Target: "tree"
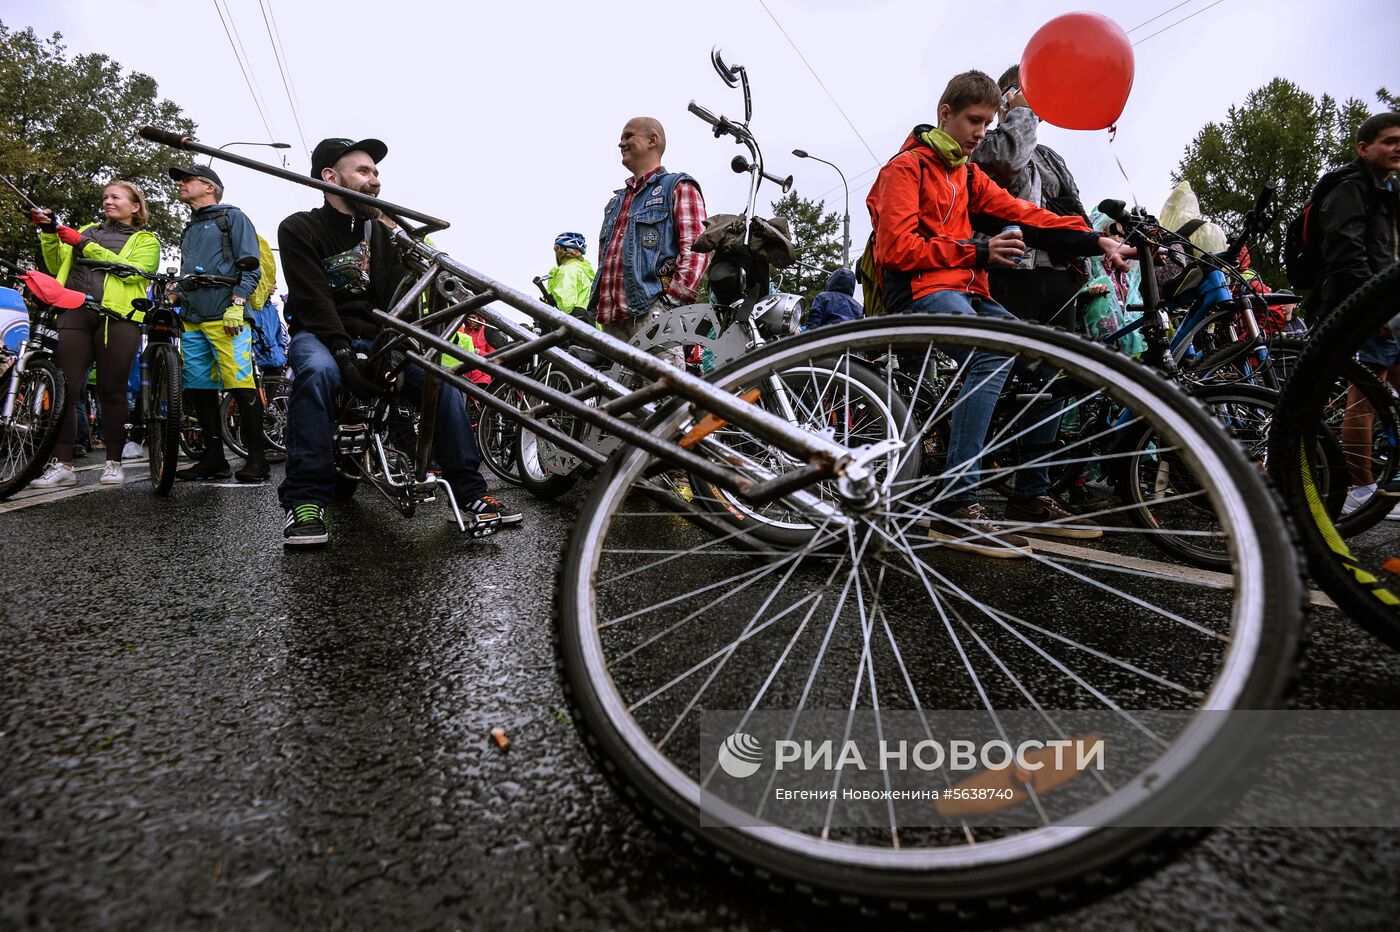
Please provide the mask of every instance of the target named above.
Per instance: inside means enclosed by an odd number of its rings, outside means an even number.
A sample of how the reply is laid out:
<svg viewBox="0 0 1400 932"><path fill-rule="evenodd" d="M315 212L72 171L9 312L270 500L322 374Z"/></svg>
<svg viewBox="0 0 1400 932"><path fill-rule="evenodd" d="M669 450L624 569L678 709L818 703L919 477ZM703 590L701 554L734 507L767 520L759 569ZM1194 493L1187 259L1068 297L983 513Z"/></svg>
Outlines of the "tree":
<svg viewBox="0 0 1400 932"><path fill-rule="evenodd" d="M1283 235L1289 220L1301 210L1322 172L1356 158L1356 130L1371 113L1365 102L1352 97L1339 105L1329 94L1317 99L1286 79L1278 78L1249 94L1242 106L1231 106L1223 123L1207 123L1192 141L1172 177L1174 182L1189 181L1199 199L1204 216L1235 232L1266 182L1280 181L1277 196L1277 221L1250 250L1252 260L1265 282L1278 289L1288 283L1282 269ZM1383 87L1377 95L1384 104L1394 107L1394 100Z"/></svg>
<svg viewBox="0 0 1400 932"><path fill-rule="evenodd" d="M825 202L801 198L795 193L789 193L771 204L774 215L787 220L799 263L782 270L782 292L803 295L809 304L824 288L829 275L841 264L842 246L840 230L841 220L835 212L825 213Z"/></svg>
<svg viewBox="0 0 1400 932"><path fill-rule="evenodd" d="M137 137L136 127L148 123L192 136L196 126L175 103L159 97L156 81L143 73L127 73L105 54L87 54L68 59L59 34L41 40L31 28L13 32L0 21L0 161L5 175L38 204L54 208L62 219L74 225L100 219L102 183L117 178L132 182L147 196L151 217L149 228L167 248L177 246L186 211L174 196L167 169L179 160L170 149ZM12 258L35 253L34 228L16 207L20 201L7 189L0 189L0 255Z"/></svg>

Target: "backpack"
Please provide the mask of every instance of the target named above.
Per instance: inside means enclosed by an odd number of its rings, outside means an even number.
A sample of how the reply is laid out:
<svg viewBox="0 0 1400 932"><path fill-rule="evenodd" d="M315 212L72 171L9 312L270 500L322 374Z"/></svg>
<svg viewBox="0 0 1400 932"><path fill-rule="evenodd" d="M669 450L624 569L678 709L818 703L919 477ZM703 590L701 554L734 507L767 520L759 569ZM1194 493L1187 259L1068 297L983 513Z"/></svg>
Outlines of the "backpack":
<svg viewBox="0 0 1400 932"><path fill-rule="evenodd" d="M1283 260L1288 279L1294 288L1313 289L1323 277L1322 241L1324 233L1320 220L1320 204L1333 190L1357 172L1353 164L1326 173L1318 182L1304 207L1289 223L1285 233Z"/></svg>
<svg viewBox="0 0 1400 932"><path fill-rule="evenodd" d="M221 234L221 244L224 262L229 262L234 258L233 253L230 223L227 217L227 207L214 214L212 218ZM192 217L190 222L185 225L181 235L182 240L188 231L197 221Z"/></svg>

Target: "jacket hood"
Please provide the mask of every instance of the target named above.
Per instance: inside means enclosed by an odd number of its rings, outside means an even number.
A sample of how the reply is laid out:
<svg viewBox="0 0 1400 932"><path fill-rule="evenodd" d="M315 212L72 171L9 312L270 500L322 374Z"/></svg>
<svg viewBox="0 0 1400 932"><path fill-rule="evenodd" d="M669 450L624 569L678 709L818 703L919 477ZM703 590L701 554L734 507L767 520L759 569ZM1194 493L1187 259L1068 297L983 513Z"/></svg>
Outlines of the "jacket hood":
<svg viewBox="0 0 1400 932"><path fill-rule="evenodd" d="M827 281L825 291L843 293L849 296L853 296L856 283L856 277L854 271L843 267L832 272Z"/></svg>
<svg viewBox="0 0 1400 932"><path fill-rule="evenodd" d="M933 151L927 146L920 137L924 134L935 128L932 124L918 124L912 130L900 148L901 153L912 149L921 147L927 150L931 156Z"/></svg>

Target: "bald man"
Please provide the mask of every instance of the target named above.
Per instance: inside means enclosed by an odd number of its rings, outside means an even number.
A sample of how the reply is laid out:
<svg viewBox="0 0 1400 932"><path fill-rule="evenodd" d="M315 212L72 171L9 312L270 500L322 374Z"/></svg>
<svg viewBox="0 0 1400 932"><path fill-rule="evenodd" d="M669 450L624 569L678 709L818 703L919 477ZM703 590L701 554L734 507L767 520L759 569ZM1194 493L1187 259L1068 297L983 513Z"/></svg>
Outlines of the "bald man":
<svg viewBox="0 0 1400 932"><path fill-rule="evenodd" d="M636 117L625 123L619 143L622 163L631 173L623 188L616 191L606 207L599 240L599 269L588 305L606 332L625 341L630 339L642 325L667 308L694 302L708 262L708 254L691 252L692 245L703 229L707 211L697 182L687 174L667 172L661 164L666 145L664 128L652 117ZM667 361L683 368L683 350L676 348L663 354Z"/></svg>

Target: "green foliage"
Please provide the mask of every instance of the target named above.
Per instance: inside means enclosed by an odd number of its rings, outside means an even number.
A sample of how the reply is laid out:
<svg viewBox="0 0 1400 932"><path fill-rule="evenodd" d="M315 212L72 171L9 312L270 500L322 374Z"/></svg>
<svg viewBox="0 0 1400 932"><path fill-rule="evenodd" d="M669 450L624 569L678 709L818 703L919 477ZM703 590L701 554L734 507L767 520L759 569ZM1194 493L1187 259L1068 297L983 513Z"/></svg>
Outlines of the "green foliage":
<svg viewBox="0 0 1400 932"><path fill-rule="evenodd" d="M1243 105L1231 107L1224 121L1205 125L1188 147L1173 177L1173 182L1188 180L1199 199L1203 214L1232 233L1240 228L1244 216L1267 181L1279 180L1277 221L1250 250L1254 265L1267 284L1281 289L1287 282L1282 270L1283 235L1288 222L1303 206L1322 172L1356 159L1356 129L1372 113L1364 102L1353 97L1340 105L1328 94L1317 99L1288 80L1277 78L1248 95ZM1383 87L1377 95L1385 105L1394 107L1394 100Z"/></svg>
<svg viewBox="0 0 1400 932"><path fill-rule="evenodd" d="M825 203L801 198L795 193L789 193L771 204L775 216L785 218L788 222L799 263L782 270L781 290L786 293L799 294L806 298L808 305L822 291L831 272L840 266L842 257L841 218L836 212L824 213Z"/></svg>
<svg viewBox="0 0 1400 932"><path fill-rule="evenodd" d="M124 73L120 65L101 53L67 57L59 33L41 40L30 27L16 32L0 24L0 170L36 202L54 209L63 221L75 226L100 219L102 184L119 178L132 182L146 195L152 216L149 227L167 248L176 247L187 210L176 200L167 169L181 160L174 151L136 136L139 125L151 124L193 136L195 126L172 101L159 98L155 79L140 73ZM34 228L17 208L19 201L8 189L0 189L0 255L12 258L36 254Z"/></svg>

